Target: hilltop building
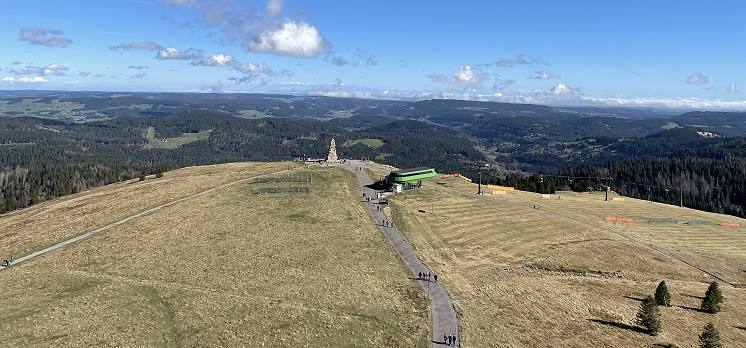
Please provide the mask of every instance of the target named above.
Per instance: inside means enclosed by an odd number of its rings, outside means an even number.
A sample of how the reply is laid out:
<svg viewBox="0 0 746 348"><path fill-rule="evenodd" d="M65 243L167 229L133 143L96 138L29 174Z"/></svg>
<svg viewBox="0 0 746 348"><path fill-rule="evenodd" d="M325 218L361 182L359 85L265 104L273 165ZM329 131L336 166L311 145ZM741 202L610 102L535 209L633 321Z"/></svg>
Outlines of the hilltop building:
<svg viewBox="0 0 746 348"><path fill-rule="evenodd" d="M396 171L392 171L386 178L386 182L391 186L394 192L400 192L405 189L420 187L422 183L422 180L431 178L437 176L435 169L426 167L417 167L419 168L404 169Z"/></svg>

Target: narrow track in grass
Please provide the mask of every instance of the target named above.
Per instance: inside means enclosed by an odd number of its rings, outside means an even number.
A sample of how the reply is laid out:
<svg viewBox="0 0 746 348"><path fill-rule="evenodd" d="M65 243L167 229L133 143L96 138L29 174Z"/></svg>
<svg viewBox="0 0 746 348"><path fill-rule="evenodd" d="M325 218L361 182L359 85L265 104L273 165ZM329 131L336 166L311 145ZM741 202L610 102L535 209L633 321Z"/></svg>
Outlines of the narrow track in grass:
<svg viewBox="0 0 746 348"><path fill-rule="evenodd" d="M14 260L11 266L28 261L34 258L75 243L93 236L117 226L133 221L167 207L189 200L200 197L218 190L248 181L255 178L291 171L286 169L277 171L266 173L256 175L233 181L184 197L144 210L116 221L60 242L35 252L25 255ZM0 265L0 272L8 267Z"/></svg>
<svg viewBox="0 0 746 348"><path fill-rule="evenodd" d="M383 221L388 219L384 213L376 209L377 203L373 199L366 203L369 212L386 239L412 273L412 277L423 288L431 302L432 334L431 340L433 348L445 346L443 339L444 335L456 335L457 339L456 344L450 345L458 347L461 341L459 334L459 318L449 293L441 281L437 282L425 279L416 279L419 272L436 274L418 256L415 250L401 234L393 227L384 225ZM352 172L356 175L362 191L368 197L375 197L375 191L369 187L373 182L365 169L366 163L359 161L349 161L348 164L343 164L339 166ZM356 170L357 166L361 169Z"/></svg>

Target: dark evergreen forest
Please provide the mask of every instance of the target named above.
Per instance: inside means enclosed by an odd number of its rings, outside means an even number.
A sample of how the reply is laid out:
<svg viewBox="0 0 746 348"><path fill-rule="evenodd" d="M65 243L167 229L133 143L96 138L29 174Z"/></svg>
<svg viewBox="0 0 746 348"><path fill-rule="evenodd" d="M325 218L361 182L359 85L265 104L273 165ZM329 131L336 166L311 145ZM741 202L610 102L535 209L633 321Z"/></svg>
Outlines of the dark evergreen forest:
<svg viewBox="0 0 746 348"><path fill-rule="evenodd" d="M412 120L360 116L330 120L268 118L249 120L206 111L191 111L163 117L127 117L106 121L68 124L56 121L33 118L0 118L0 213L25 207L50 199L82 191L93 187L185 166L243 161L275 161L325 157L331 138L335 137L339 145L349 140L372 138L384 140L381 148L375 149L362 144L337 147L341 156L351 158L377 158L381 161L403 167L431 165L446 171L463 161L482 160L484 155L474 149L474 144L463 134L446 128ZM147 149L144 131L149 127L154 127L159 137L167 138L186 133L212 130L208 139L188 144L176 149Z"/></svg>

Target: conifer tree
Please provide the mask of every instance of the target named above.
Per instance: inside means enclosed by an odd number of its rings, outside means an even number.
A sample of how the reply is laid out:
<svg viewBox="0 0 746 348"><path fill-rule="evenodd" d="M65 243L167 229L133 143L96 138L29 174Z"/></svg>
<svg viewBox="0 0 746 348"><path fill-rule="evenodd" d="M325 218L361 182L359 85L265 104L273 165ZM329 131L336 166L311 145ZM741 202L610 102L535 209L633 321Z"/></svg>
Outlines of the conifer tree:
<svg viewBox="0 0 746 348"><path fill-rule="evenodd" d="M719 333L712 322L710 322L704 327L704 331L699 337L699 348L721 348L722 346L720 339Z"/></svg>
<svg viewBox="0 0 746 348"><path fill-rule="evenodd" d="M671 305L671 296L667 288L667 285L665 281L661 281L656 289L655 294L655 298L658 305L670 307Z"/></svg>
<svg viewBox="0 0 746 348"><path fill-rule="evenodd" d="M649 296L642 301L636 317L636 323L646 329L647 333L655 337L661 330L661 325L660 314L656 300L651 296Z"/></svg>
<svg viewBox="0 0 746 348"><path fill-rule="evenodd" d="M706 312L714 314L720 312L720 305L723 301L723 297L720 289L717 282L713 281L709 286L706 292L704 299L702 300L701 309Z"/></svg>

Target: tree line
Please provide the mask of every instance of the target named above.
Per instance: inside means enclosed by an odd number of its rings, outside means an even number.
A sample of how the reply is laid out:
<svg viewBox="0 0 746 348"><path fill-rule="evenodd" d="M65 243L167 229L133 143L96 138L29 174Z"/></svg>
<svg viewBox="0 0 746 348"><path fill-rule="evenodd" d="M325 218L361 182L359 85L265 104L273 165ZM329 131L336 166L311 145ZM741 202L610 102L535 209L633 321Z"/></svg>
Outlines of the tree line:
<svg viewBox="0 0 746 348"><path fill-rule="evenodd" d="M351 158L367 158L402 167L434 166L443 170L457 162L483 159L483 155L474 149L473 143L463 133L417 121L396 119L378 116L361 116L330 120L267 118L250 120L202 110L192 110L162 117L128 117L96 122L67 124L62 122L32 118L0 118L0 213L26 207L50 199L82 191L98 186L135 178L186 166L244 161L281 161L306 157L325 158L331 138L336 138L340 156ZM185 133L212 130L207 140L194 142L175 149L147 149L144 134L149 127L154 128L159 138L175 137ZM385 144L378 149L361 144L342 146L345 142L364 138L381 139Z"/></svg>

